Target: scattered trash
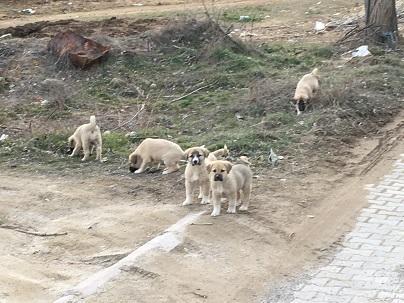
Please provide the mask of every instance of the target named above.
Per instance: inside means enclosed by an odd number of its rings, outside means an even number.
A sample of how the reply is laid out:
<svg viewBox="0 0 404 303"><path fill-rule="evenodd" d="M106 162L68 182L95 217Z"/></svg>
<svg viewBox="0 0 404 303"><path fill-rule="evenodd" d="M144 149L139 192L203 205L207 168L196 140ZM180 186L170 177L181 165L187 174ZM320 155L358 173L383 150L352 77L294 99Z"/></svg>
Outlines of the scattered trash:
<svg viewBox="0 0 404 303"><path fill-rule="evenodd" d="M246 15L245 16L241 16L239 17L239 21L250 21L251 20L250 16Z"/></svg>
<svg viewBox="0 0 404 303"><path fill-rule="evenodd" d="M275 153L271 147L270 152L270 154L268 158L268 162L272 164L273 167L276 166L279 159L279 158Z"/></svg>
<svg viewBox="0 0 404 303"><path fill-rule="evenodd" d="M102 45L90 39L84 37L76 33L69 30L70 31L61 32L51 39L48 45L48 51L52 54L58 57L59 62L63 57L67 57L74 66L79 67L83 69L101 61L109 52L111 48Z"/></svg>
<svg viewBox="0 0 404 303"><path fill-rule="evenodd" d="M10 33L6 34L2 35L1 34L0 39L11 38L12 36L12 34Z"/></svg>
<svg viewBox="0 0 404 303"><path fill-rule="evenodd" d="M28 14L35 14L36 11L30 8L26 9L24 9L20 11L21 13Z"/></svg>
<svg viewBox="0 0 404 303"><path fill-rule="evenodd" d="M5 141L7 138L8 140L9 135L5 134L2 134L0 137L0 142Z"/></svg>
<svg viewBox="0 0 404 303"><path fill-rule="evenodd" d="M235 117L239 120L243 120L244 118L240 113L236 112L235 115Z"/></svg>
<svg viewBox="0 0 404 303"><path fill-rule="evenodd" d="M40 104L42 105L40 106L47 107L51 105L51 101L50 101L46 99L45 99L43 100L42 100Z"/></svg>
<svg viewBox="0 0 404 303"><path fill-rule="evenodd" d="M142 6L145 4L139 3L134 3L133 6Z"/></svg>
<svg viewBox="0 0 404 303"><path fill-rule="evenodd" d="M295 236L296 235L295 232L291 232L288 236L289 240L292 240Z"/></svg>
<svg viewBox="0 0 404 303"><path fill-rule="evenodd" d="M107 131L103 131L105 132L102 134L107 135L111 134L111 131L109 130L105 130Z"/></svg>
<svg viewBox="0 0 404 303"><path fill-rule="evenodd" d="M324 23L319 21L316 21L315 23L314 30L317 31L324 31L326 27Z"/></svg>
<svg viewBox="0 0 404 303"><path fill-rule="evenodd" d="M137 133L135 131L131 131L133 132L130 132L126 134L125 133L125 137L133 138L137 136Z"/></svg>
<svg viewBox="0 0 404 303"><path fill-rule="evenodd" d="M356 50L352 51L352 58L357 57L364 57L372 54L370 52L368 49L368 45L363 45L359 47Z"/></svg>
<svg viewBox="0 0 404 303"><path fill-rule="evenodd" d="M311 219L316 217L313 215L307 215L307 217Z"/></svg>

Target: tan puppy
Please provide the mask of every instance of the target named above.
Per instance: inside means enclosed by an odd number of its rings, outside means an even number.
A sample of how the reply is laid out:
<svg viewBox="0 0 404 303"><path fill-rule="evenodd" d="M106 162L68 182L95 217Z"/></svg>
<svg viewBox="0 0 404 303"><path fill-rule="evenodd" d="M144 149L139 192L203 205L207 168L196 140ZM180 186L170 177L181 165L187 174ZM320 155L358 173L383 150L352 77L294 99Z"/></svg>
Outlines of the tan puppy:
<svg viewBox="0 0 404 303"><path fill-rule="evenodd" d="M82 161L87 161L94 148L96 148L96 160L102 161L102 138L100 128L96 124L96 120L95 116L90 116L90 123L84 124L77 128L73 135L68 139L69 145L72 152L71 157L72 157L78 154L81 148L83 148L84 154Z"/></svg>
<svg viewBox="0 0 404 303"><path fill-rule="evenodd" d="M168 174L177 171L179 168L179 161L183 158L184 152L179 145L170 141L163 139L156 139L148 138L143 141L129 157L129 170L137 174L145 171L148 166L154 163L160 163L162 160L166 166L162 174Z"/></svg>
<svg viewBox="0 0 404 303"><path fill-rule="evenodd" d="M208 172L206 166L208 164L212 161L217 160L217 157L221 157L228 156L229 152L226 144L223 148L210 153L204 146L197 147L193 147L188 149L184 152L187 159L187 165L185 171L186 200L183 202L183 206L192 204L192 197L196 187L199 185L200 190L198 198L201 199L201 204L208 204L211 198L209 181Z"/></svg>
<svg viewBox="0 0 404 303"><path fill-rule="evenodd" d="M186 198L183 204L184 206L192 204L192 200L193 192L198 185L200 189L201 204L205 204L209 203L209 195L210 187L208 173L206 166L207 159L209 152L205 147L201 146L202 147L193 147L188 149L184 152L187 158L187 165L185 171L185 176Z"/></svg>
<svg viewBox="0 0 404 303"><path fill-rule="evenodd" d="M244 211L248 210L252 183L252 172L250 168L243 164L238 164L234 165L227 161L216 160L206 166L210 174L210 182L213 198L213 210L210 216L216 216L220 215L221 207L221 198L223 194L227 196L229 203L227 213L236 213L236 206L238 202L241 202L241 192L243 195L243 204L240 208L240 210Z"/></svg>
<svg viewBox="0 0 404 303"><path fill-rule="evenodd" d="M298 83L296 89L295 94L293 99L296 101L295 107L296 105L297 115L300 115L306 108L308 101L312 99L315 94L319 89L320 84L319 83L319 77L318 70L316 67L312 72L303 76Z"/></svg>

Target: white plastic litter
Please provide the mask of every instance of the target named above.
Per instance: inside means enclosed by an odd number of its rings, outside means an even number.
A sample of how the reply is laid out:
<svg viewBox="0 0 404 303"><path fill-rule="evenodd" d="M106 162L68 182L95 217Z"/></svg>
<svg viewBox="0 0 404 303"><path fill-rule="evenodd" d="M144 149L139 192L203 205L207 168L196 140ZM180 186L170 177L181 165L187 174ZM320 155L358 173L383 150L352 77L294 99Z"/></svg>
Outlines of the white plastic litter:
<svg viewBox="0 0 404 303"><path fill-rule="evenodd" d="M6 134L2 134L0 137L0 142L5 140L10 136Z"/></svg>
<svg viewBox="0 0 404 303"><path fill-rule="evenodd" d="M325 30L325 26L326 27L324 23L319 21L316 21L315 23L314 30L317 31L321 31Z"/></svg>
<svg viewBox="0 0 404 303"><path fill-rule="evenodd" d="M19 12L23 13L30 14L35 14L36 11L30 8L26 8L28 9L24 9Z"/></svg>
<svg viewBox="0 0 404 303"><path fill-rule="evenodd" d="M239 21L246 21L250 20L250 16L247 15L243 16L245 15L239 17Z"/></svg>
<svg viewBox="0 0 404 303"><path fill-rule="evenodd" d="M368 45L362 45L352 52L352 57L364 57L372 54L370 52L368 49Z"/></svg>
<svg viewBox="0 0 404 303"><path fill-rule="evenodd" d="M2 35L1 34L0 39L8 38L11 38L12 36L13 35L9 33L7 34Z"/></svg>

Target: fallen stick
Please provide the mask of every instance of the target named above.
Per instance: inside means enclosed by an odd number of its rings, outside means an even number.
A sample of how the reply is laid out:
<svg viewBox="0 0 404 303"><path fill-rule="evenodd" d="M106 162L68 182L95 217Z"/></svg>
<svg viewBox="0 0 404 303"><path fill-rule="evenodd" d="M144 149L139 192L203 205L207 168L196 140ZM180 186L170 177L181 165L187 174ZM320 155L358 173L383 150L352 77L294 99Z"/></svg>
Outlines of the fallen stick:
<svg viewBox="0 0 404 303"><path fill-rule="evenodd" d="M145 104L142 104L142 105L138 112L129 120L120 125L110 131L114 131L120 128L134 120L140 113L141 112L142 112L145 106Z"/></svg>
<svg viewBox="0 0 404 303"><path fill-rule="evenodd" d="M177 98L170 101L169 102L170 104L181 100L201 90L208 87L212 86L214 84L210 84L203 86L193 91L192 91L189 93Z"/></svg>
<svg viewBox="0 0 404 303"><path fill-rule="evenodd" d="M12 230L18 232L35 236L44 237L63 236L68 234L67 232L59 233L49 233L51 234L45 233L41 233L28 231L21 229L20 228L16 226L4 225L0 225L0 228Z"/></svg>
<svg viewBox="0 0 404 303"><path fill-rule="evenodd" d="M191 225L213 225L213 223L191 223Z"/></svg>

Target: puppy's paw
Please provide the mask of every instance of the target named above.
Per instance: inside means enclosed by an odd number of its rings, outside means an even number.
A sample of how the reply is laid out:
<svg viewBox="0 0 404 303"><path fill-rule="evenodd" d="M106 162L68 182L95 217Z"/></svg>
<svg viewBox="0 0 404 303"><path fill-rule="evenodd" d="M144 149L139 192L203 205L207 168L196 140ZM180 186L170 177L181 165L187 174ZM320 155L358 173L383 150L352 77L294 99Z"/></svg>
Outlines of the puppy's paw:
<svg viewBox="0 0 404 303"><path fill-rule="evenodd" d="M191 205L192 203L192 201L187 199L181 204L184 206Z"/></svg>
<svg viewBox="0 0 404 303"><path fill-rule="evenodd" d="M237 207L241 205L241 201L237 201L236 204Z"/></svg>
<svg viewBox="0 0 404 303"><path fill-rule="evenodd" d="M230 208L230 206L227 210L227 213L231 214L235 214L236 213L236 209L234 208Z"/></svg>
<svg viewBox="0 0 404 303"><path fill-rule="evenodd" d="M203 197L202 193L199 193L198 198L198 199L202 199Z"/></svg>
<svg viewBox="0 0 404 303"><path fill-rule="evenodd" d="M138 174L143 172L143 171L139 169L137 170L133 173Z"/></svg>
<svg viewBox="0 0 404 303"><path fill-rule="evenodd" d="M82 158L81 161L84 162L88 160L88 158Z"/></svg>
<svg viewBox="0 0 404 303"><path fill-rule="evenodd" d="M206 197L202 197L202 199L200 203L200 204L204 205L205 204L209 204L209 202L210 202L208 197L204 196Z"/></svg>
<svg viewBox="0 0 404 303"><path fill-rule="evenodd" d="M248 206L244 205L243 205L238 209L241 211L248 211Z"/></svg>

